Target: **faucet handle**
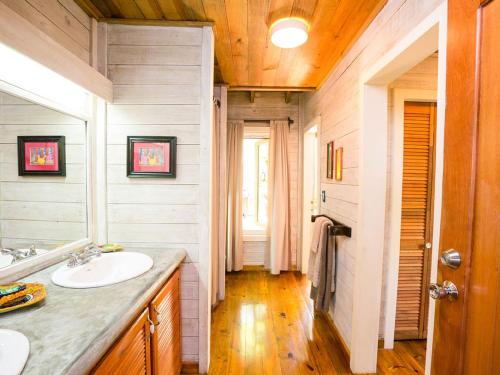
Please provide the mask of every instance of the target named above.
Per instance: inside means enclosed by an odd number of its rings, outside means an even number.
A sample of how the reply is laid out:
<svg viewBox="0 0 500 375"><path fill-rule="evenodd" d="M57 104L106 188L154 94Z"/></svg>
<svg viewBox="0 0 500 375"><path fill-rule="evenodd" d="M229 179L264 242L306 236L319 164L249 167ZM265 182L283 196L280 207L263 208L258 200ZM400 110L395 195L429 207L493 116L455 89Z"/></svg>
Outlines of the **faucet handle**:
<svg viewBox="0 0 500 375"><path fill-rule="evenodd" d="M37 255L36 248L35 244L34 243L29 247L28 256L33 256Z"/></svg>
<svg viewBox="0 0 500 375"><path fill-rule="evenodd" d="M71 252L64 258L69 259L67 266L71 268L75 267L76 266L80 263L80 257L81 253L77 252Z"/></svg>

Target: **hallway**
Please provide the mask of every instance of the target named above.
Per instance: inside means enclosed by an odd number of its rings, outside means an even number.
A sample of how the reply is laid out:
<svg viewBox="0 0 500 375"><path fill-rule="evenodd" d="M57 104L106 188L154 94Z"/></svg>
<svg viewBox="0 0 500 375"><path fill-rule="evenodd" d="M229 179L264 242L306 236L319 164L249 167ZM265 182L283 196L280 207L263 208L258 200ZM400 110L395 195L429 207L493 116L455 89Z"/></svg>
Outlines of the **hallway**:
<svg viewBox="0 0 500 375"><path fill-rule="evenodd" d="M312 306L308 297L309 286L305 277L296 272L285 272L278 276L273 276L261 270L226 274L226 299L215 308L212 315L211 362L209 375L230 374L350 374L349 365L341 349L341 345L333 334L327 320L321 316L313 320ZM378 374L424 374L425 341L396 342L395 350L379 350Z"/></svg>

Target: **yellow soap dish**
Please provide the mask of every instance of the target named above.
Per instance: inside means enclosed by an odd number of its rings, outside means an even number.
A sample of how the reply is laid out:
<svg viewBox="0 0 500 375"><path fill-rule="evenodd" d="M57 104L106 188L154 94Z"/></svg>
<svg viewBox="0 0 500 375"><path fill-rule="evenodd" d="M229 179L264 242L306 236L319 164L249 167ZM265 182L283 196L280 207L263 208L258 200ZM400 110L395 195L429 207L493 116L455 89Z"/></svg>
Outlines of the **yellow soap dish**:
<svg viewBox="0 0 500 375"><path fill-rule="evenodd" d="M27 283L26 288L16 293L0 298L0 306L7 306L5 307L0 307L0 313L4 313L22 308L33 305L38 303L45 299L46 295L45 287L43 284L33 283Z"/></svg>
<svg viewBox="0 0 500 375"><path fill-rule="evenodd" d="M102 251L100 252L106 253L115 252L123 250L123 246L118 244L102 244L104 245L99 245L98 248Z"/></svg>

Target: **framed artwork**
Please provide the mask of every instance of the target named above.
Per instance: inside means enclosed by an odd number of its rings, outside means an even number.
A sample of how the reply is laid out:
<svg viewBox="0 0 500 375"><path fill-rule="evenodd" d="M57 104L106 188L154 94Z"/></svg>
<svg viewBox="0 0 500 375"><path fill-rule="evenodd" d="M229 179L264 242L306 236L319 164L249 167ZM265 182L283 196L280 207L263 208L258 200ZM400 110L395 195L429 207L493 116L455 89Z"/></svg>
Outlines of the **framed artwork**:
<svg viewBox="0 0 500 375"><path fill-rule="evenodd" d="M333 179L334 177L334 142L332 141L327 144L327 178L329 179Z"/></svg>
<svg viewBox="0 0 500 375"><path fill-rule="evenodd" d="M66 176L65 145L65 136L18 136L18 172L19 176Z"/></svg>
<svg viewBox="0 0 500 375"><path fill-rule="evenodd" d="M335 178L337 181L341 181L342 179L343 159L342 161L343 155L343 149L344 148L340 147L336 149L335 156Z"/></svg>
<svg viewBox="0 0 500 375"><path fill-rule="evenodd" d="M127 177L147 177L172 178L176 178L176 137L154 136L129 136L127 139Z"/></svg>

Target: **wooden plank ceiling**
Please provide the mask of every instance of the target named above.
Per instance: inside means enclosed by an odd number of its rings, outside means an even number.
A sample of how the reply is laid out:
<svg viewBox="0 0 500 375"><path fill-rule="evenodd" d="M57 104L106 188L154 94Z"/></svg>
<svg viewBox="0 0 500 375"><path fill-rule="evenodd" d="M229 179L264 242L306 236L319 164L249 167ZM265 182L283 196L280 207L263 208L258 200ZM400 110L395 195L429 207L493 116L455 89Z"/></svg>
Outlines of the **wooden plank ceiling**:
<svg viewBox="0 0 500 375"><path fill-rule="evenodd" d="M97 18L121 18L141 20L198 21L210 21L214 22L216 66L216 82L228 84L232 87L251 88L285 88L294 89L318 87L332 68L350 47L385 4L387 0L75 0L90 16ZM301 17L310 22L310 31L309 40L301 47L294 49L281 49L271 44L269 26L277 19L288 16Z"/></svg>

